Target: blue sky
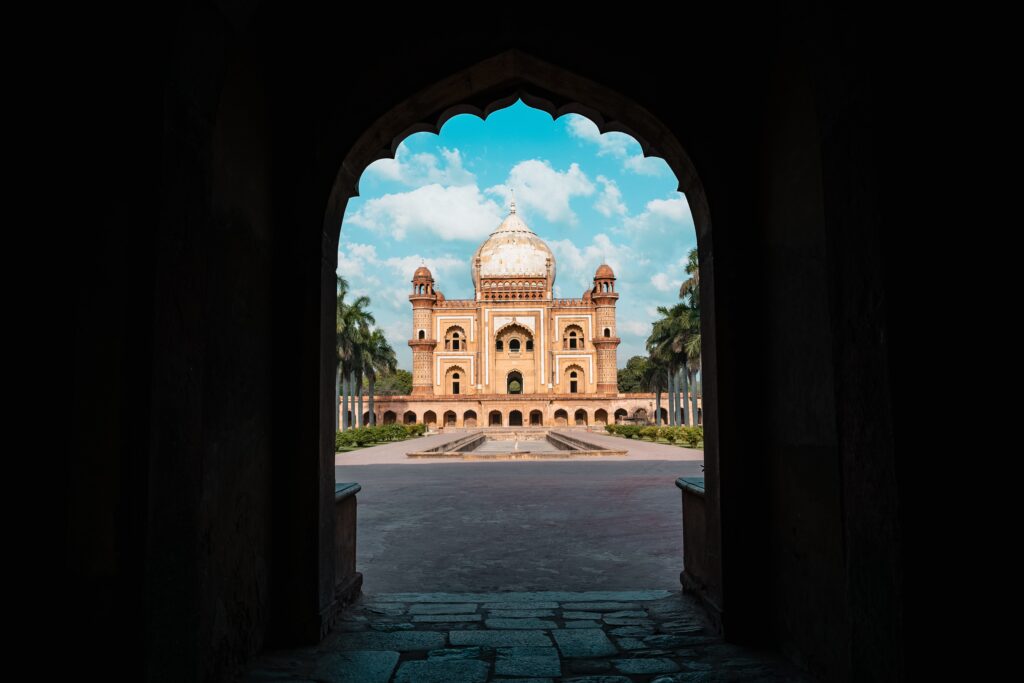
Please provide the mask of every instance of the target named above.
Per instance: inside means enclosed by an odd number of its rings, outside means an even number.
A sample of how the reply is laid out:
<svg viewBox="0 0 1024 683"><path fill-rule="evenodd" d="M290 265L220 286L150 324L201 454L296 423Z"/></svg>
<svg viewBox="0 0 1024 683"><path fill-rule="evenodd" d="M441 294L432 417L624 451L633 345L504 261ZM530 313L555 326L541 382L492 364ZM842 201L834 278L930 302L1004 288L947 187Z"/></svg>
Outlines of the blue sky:
<svg viewBox="0 0 1024 683"><path fill-rule="evenodd" d="M600 134L591 120L574 114L553 121L548 114L519 103L490 115L486 121L470 115L455 116L436 134L418 133L403 140L395 158L372 163L360 177L359 196L350 200L342 223L338 272L348 279L352 293L371 297L371 311L396 352L400 367L411 371L411 308L408 298L412 273L422 260L434 274L436 287L448 298L473 298L470 262L474 250L493 231L508 212L508 187L514 188L518 213L532 230L548 243L556 258L555 297L579 297L591 284L595 269L605 260L616 271L618 300L619 368L633 355L646 355L644 343L657 316L656 306L676 304L688 251L697 244L690 209L671 170L661 158L644 157L634 139L621 133Z"/></svg>

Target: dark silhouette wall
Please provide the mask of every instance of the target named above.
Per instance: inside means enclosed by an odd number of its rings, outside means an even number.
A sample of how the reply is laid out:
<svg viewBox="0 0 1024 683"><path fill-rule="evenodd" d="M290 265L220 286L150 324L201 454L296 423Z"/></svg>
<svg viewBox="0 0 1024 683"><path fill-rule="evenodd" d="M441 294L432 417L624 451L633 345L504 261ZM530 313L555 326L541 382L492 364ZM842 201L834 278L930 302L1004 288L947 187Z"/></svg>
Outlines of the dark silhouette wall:
<svg viewBox="0 0 1024 683"><path fill-rule="evenodd" d="M90 169L76 188L89 230L67 231L64 247L90 266L75 285L72 438L81 446L66 466L67 580L77 588L86 658L115 638L123 666L145 681L223 680L265 645L315 641L331 611L333 467L322 425L331 423L333 374L323 372L333 333L321 323L334 311L332 279L337 228L329 222L362 170L341 165L362 134L417 91L512 48L622 93L622 111L603 113L627 122L639 107L658 119L687 152L704 192L711 227L701 240L702 275L714 296L714 313L705 317L705 360L716 372L704 400L719 435L708 468L713 564L722 577L714 588L729 639L776 647L823 680L897 680L904 676L900 496L894 437L900 396L890 384L893 280L883 253L886 142L879 130L878 90L886 86L876 36L848 18L766 12L739 23L692 13L669 22L561 25L521 15L482 23L477 31L449 30L441 19L389 16L371 28L341 15L302 11L289 4L236 2L169 9L127 32L100 31L82 64L81 99L92 104L73 122ZM475 105L483 107L509 92L481 92Z"/></svg>

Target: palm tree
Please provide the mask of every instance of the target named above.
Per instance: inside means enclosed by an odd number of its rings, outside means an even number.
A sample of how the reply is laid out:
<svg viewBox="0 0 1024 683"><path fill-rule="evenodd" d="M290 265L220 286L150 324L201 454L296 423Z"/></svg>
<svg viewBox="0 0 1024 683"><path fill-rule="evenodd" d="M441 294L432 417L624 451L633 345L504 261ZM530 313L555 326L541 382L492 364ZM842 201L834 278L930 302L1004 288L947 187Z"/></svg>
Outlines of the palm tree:
<svg viewBox="0 0 1024 683"><path fill-rule="evenodd" d="M335 335L334 344L336 353L334 375L334 430L338 432L338 416L341 412L341 378L342 340L345 334L343 310L345 309L345 296L348 292L348 281L336 274L338 290L338 297L335 303Z"/></svg>
<svg viewBox="0 0 1024 683"><path fill-rule="evenodd" d="M666 388L666 368L660 363L658 359L652 356L648 360L648 362L641 377L641 385L656 393L655 424L661 426L661 396L662 390Z"/></svg>
<svg viewBox="0 0 1024 683"><path fill-rule="evenodd" d="M346 305L340 299L338 304L337 346L342 402L341 408L342 416L342 431L349 427L348 415L350 410L350 400L355 385L354 376L356 367L361 359L361 346L369 336L369 326L375 323L375 319L366 309L370 304L370 298L361 295L351 304Z"/></svg>
<svg viewBox="0 0 1024 683"><path fill-rule="evenodd" d="M684 299L690 295L690 304L691 308L699 308L699 273L698 250L694 247L688 254L687 264L684 269L690 277L683 281L679 290L679 298Z"/></svg>
<svg viewBox="0 0 1024 683"><path fill-rule="evenodd" d="M397 369L397 359L394 351L387 341L381 329L374 329L367 343L363 348L363 367L369 383L369 402L368 409L370 417L370 424L375 426L374 395L374 390L377 374L391 373Z"/></svg>
<svg viewBox="0 0 1024 683"><path fill-rule="evenodd" d="M658 306L658 312L664 317L653 324L652 333L647 342L647 348L652 360L665 368L668 377L669 409L672 424L678 424L680 420L680 406L678 394L678 371L685 366L687 361L685 348L690 329L690 312L685 303L678 303L670 309Z"/></svg>

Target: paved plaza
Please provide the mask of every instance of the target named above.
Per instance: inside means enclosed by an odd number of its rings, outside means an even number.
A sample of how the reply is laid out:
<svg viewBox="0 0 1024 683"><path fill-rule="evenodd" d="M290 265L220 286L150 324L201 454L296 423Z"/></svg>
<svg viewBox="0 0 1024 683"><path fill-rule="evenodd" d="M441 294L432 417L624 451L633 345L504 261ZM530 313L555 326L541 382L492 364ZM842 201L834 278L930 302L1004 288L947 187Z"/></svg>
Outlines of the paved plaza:
<svg viewBox="0 0 1024 683"><path fill-rule="evenodd" d="M682 558L681 495L674 483L679 476L701 476L702 451L634 441L602 434L571 432L605 448L632 448L627 456L556 460L479 462L454 459L408 459L405 452L430 448L453 438L451 434L410 440L337 455L336 481L359 482L357 569L364 574L363 591L370 594L421 591L621 590L640 588L678 589Z"/></svg>
<svg viewBox="0 0 1024 683"><path fill-rule="evenodd" d="M806 680L781 659L725 644L716 638L695 600L679 591L682 550L680 493L673 483L679 476L699 476L703 452L594 434L575 434L604 447L631 449L627 456L568 460L471 462L448 459L406 459L404 453L444 443L450 433L337 455L336 481L360 482L357 567L364 575L363 595L344 614L331 634L319 646L263 655L242 680L342 683L483 683L489 681L603 683L757 681Z"/></svg>

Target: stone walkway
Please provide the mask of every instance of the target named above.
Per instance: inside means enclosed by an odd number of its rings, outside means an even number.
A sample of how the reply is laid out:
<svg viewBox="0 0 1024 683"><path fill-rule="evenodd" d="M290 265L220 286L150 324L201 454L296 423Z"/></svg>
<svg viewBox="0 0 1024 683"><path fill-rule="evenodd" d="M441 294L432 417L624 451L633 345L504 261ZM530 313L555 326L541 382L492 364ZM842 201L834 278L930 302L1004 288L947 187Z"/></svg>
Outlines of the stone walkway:
<svg viewBox="0 0 1024 683"><path fill-rule="evenodd" d="M620 591L485 593L398 593L364 596L341 616L334 631L317 647L264 654L240 680L249 683L273 681L315 681L325 683L483 683L491 681L601 683L657 683L809 680L779 658L725 644L712 635L701 611L690 596L662 590Z"/></svg>

